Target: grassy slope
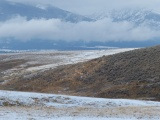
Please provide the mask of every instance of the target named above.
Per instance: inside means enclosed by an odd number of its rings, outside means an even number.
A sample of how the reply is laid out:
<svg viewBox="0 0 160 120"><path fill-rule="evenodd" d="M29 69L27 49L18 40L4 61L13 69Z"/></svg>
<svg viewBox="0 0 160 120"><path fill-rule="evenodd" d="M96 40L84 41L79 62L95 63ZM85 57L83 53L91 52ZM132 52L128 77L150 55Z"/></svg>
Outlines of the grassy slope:
<svg viewBox="0 0 160 120"><path fill-rule="evenodd" d="M31 78L24 78L23 76L18 79L16 79L11 82L10 83L0 87L2 89L8 89L12 88L13 90L30 91L46 92L53 93L59 93L90 96L102 97L113 98L131 98L146 99L155 98L156 100L160 100L160 46L153 47L131 51L109 56L103 56L103 57L86 62L72 65L62 66L56 69L46 71L42 74L38 74L38 75Z"/></svg>

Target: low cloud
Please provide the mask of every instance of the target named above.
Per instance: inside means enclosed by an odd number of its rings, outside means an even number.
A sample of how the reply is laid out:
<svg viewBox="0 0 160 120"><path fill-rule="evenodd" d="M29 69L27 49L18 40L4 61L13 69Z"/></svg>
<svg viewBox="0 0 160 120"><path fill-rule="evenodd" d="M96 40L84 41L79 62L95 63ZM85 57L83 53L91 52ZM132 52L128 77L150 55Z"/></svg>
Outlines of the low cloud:
<svg viewBox="0 0 160 120"><path fill-rule="evenodd" d="M151 29L148 27L141 26L137 27L132 23L128 22L117 22L119 23L114 22L113 23L111 19L104 19L92 22L83 22L75 23L65 22L58 19L36 19L28 20L24 17L17 16L15 18L8 20L4 22L0 22L0 39L7 38L13 38L15 39L24 41L37 39L50 40L57 40L76 41L80 40L91 41L138 41L143 41L152 39L158 37L160 37L160 31L156 31Z"/></svg>

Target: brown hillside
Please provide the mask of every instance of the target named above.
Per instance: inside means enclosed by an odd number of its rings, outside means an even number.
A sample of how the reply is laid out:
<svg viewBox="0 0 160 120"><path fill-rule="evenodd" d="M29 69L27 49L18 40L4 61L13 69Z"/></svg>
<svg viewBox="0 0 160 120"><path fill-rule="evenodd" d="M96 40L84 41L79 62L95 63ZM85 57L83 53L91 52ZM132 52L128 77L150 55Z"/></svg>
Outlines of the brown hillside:
<svg viewBox="0 0 160 120"><path fill-rule="evenodd" d="M80 63L73 65L62 66L53 70L49 70L31 77L32 78L21 77L12 81L4 86L0 86L1 89L8 89L12 88L14 90L29 91L33 91L53 93L69 94L76 95L90 96L110 98L126 98L147 99L151 99L160 100L160 45L155 47L135 50L109 56L104 56L100 58L89 61L84 63Z"/></svg>

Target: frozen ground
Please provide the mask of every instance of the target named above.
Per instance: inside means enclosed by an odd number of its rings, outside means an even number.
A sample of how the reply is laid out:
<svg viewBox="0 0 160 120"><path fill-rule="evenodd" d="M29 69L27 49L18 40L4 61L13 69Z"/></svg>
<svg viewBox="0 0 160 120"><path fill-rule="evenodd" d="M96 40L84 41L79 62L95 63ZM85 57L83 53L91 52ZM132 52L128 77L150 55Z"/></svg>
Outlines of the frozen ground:
<svg viewBox="0 0 160 120"><path fill-rule="evenodd" d="M18 92L0 91L0 119L3 120L128 120L132 119L133 120L137 119L144 120L159 120L160 118L160 102L143 101L137 100L117 99L113 99L91 98L85 97L67 96L63 95L47 94L36 93L22 92Z"/></svg>

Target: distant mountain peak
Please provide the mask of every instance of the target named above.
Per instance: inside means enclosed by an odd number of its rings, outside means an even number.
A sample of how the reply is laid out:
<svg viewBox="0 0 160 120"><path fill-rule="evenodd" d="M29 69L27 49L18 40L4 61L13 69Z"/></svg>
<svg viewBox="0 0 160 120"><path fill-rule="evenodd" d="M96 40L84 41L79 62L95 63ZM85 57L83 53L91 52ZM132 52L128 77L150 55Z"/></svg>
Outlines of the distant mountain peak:
<svg viewBox="0 0 160 120"><path fill-rule="evenodd" d="M107 18L109 18L114 22L120 22L125 21L134 23L136 25L140 25L147 26L153 29L160 29L160 13L154 11L149 9L122 9L118 10L114 10L110 11L108 10L104 10L94 13L93 14L88 16L89 17L96 20Z"/></svg>

